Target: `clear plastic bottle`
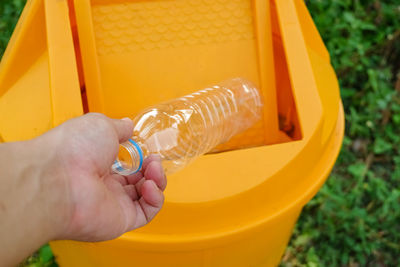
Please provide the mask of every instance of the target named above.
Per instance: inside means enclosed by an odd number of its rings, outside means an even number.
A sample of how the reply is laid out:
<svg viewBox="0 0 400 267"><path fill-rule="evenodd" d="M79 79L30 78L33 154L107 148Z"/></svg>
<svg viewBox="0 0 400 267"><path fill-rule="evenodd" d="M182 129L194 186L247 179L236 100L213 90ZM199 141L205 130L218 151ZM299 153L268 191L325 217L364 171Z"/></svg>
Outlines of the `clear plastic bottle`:
<svg viewBox="0 0 400 267"><path fill-rule="evenodd" d="M118 157L112 167L113 171L122 175L130 175L140 170L144 159L151 154L157 154L161 157L163 166L167 174L173 173L180 169L197 157L212 150L216 146L227 141L235 135L249 128L262 117L262 103L259 91L253 84L243 78L235 78L180 98L156 105L145 110L135 117L133 135L131 139L121 145Z"/></svg>

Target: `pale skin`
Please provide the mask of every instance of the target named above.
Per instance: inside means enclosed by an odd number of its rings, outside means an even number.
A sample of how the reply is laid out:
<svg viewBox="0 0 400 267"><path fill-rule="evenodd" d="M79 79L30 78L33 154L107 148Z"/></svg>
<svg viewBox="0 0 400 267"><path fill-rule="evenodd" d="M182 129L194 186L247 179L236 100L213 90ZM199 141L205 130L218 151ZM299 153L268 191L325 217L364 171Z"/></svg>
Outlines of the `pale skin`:
<svg viewBox="0 0 400 267"><path fill-rule="evenodd" d="M0 151L0 265L9 266L16 265L40 246L52 240L66 239L84 241L100 241L114 239L124 233L145 225L154 218L161 208L164 200L163 192L166 186L166 180L159 157L151 156L145 160L142 171L131 176L124 177L111 172L110 168L118 152L119 143L126 141L131 135L133 127L132 121L128 119L118 120L112 119L100 114L89 114L69 121L39 137L29 141L0 144Z"/></svg>

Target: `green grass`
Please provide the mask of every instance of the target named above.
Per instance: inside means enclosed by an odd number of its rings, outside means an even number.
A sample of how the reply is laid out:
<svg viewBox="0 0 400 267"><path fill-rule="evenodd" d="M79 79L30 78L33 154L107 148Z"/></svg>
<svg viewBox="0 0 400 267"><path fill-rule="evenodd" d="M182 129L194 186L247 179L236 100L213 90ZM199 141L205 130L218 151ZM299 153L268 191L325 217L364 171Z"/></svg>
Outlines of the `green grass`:
<svg viewBox="0 0 400 267"><path fill-rule="evenodd" d="M46 245L42 247L31 256L27 258L24 262L20 264L20 267L56 267L58 266L52 253L51 249L49 245Z"/></svg>
<svg viewBox="0 0 400 267"><path fill-rule="evenodd" d="M14 28L17 22L22 9L24 5L26 0L0 0L0 59L3 54L8 42Z"/></svg>
<svg viewBox="0 0 400 267"><path fill-rule="evenodd" d="M399 266L400 246L400 58L400 4L398 0L387 1L365 0L337 0L333 1L313 0L307 2L308 7L331 55L333 65L338 75L346 114L346 135L341 153L331 176L317 195L304 209L284 257L285 266Z"/></svg>
<svg viewBox="0 0 400 267"><path fill-rule="evenodd" d="M375 0L308 0L307 5L327 46L332 58L332 63L338 75L346 114L346 135L341 153L331 176L314 199L305 207L283 259L282 266L399 266L400 244L400 2L396 0L379 1ZM0 55L2 54L25 0L0 1ZM44 246L21 266L53 266L55 261L48 246Z"/></svg>

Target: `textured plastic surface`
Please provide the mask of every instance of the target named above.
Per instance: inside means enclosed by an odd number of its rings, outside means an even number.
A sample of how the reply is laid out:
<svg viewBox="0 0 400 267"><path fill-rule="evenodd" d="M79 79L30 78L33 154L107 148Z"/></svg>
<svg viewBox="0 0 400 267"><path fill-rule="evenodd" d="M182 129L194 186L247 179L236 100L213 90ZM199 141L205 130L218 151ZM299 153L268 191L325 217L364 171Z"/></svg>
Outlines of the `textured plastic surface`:
<svg viewBox="0 0 400 267"><path fill-rule="evenodd" d="M124 175L131 175L140 170L142 159L152 154L160 155L166 174L172 174L185 166L198 157L210 151L218 145L227 142L234 136L246 130L262 118L262 103L259 91L252 83L241 78L235 78L219 84L173 100L150 107L143 111L133 120L134 126L132 139L122 144L123 148L112 168L114 172ZM125 150L131 155L127 157Z"/></svg>
<svg viewBox="0 0 400 267"><path fill-rule="evenodd" d="M0 135L4 141L22 140L34 137L69 117L80 115L85 104L79 93L80 80L83 100L87 96L90 111L101 111L113 117L133 116L146 107L193 92L194 88L202 88L232 77L243 77L254 82L261 92L265 104L262 123L240 135L236 136L221 150L228 151L201 156L186 168L169 177L164 207L159 215L148 225L112 241L92 244L67 241L58 241L50 244L61 266L129 266L134 258L136 265L149 266L273 266L278 264L302 207L314 196L325 180L338 154L343 136L344 119L337 80L329 61L329 56L302 0L233 0L225 3L220 10L219 1L159 0L70 0L69 13L66 0L29 0L0 66ZM170 17L186 17L196 19L196 12L189 11L200 5L218 10L207 15L223 16L224 12L238 4L245 5L245 19L240 20L252 34L250 39L207 43L129 52L114 51L106 55L100 54L98 37L95 32L98 8L113 8L123 4L131 7L136 12L146 12L146 4L165 6L161 19L165 20L176 4L184 5L183 11ZM118 26L131 21L123 11L114 11L107 14L112 19L120 20L109 33L117 32ZM155 18L147 17L139 21L149 23ZM117 41L117 37L106 37L107 41ZM179 25L190 24L189 19ZM243 145L250 148L236 150ZM256 144L273 144L262 147ZM182 26L177 32L185 31Z"/></svg>
<svg viewBox="0 0 400 267"><path fill-rule="evenodd" d="M281 142L277 112L276 92L270 88L275 88L272 52L272 45L270 41L255 38L261 32L271 30L263 25L268 23L264 14L257 14L265 9L265 3L255 3L259 8L254 13L252 0L196 0L184 1L180 0L142 1L98 1L76 0L75 4L89 106L90 110L104 113L112 117L134 116L142 110L150 106L191 93L198 89L235 77L243 77L255 83L261 90L266 106L263 121L219 149L219 151Z"/></svg>

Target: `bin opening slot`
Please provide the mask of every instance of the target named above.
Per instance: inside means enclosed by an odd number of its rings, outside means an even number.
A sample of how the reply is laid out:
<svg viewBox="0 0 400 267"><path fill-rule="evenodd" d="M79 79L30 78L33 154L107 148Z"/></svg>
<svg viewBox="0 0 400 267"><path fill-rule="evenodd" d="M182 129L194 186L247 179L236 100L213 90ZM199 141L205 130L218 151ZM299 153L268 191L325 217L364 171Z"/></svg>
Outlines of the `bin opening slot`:
<svg viewBox="0 0 400 267"><path fill-rule="evenodd" d="M259 86L263 82L261 90L264 98L266 116L273 114L271 123L264 119L245 132L234 137L228 142L217 147L213 152L220 152L287 142L302 139L296 106L294 101L283 48L278 29L277 34L270 34L260 37L263 31L270 32L268 28L262 28L267 16L259 10L259 2L254 0L217 1L199 0L152 0L148 1L126 0L85 0L75 2L75 8L79 8L78 25L87 25L79 30L79 43L82 48L95 47L95 51L81 51L84 70L84 81L82 93L84 103L88 102L88 111L101 112L111 117L118 118L129 116L133 117L145 108L167 100L182 96L234 77L244 77ZM274 63L266 65L262 62L271 53L266 45L260 44L259 39L271 43L272 38ZM263 76L271 74L275 68L276 86Z"/></svg>

